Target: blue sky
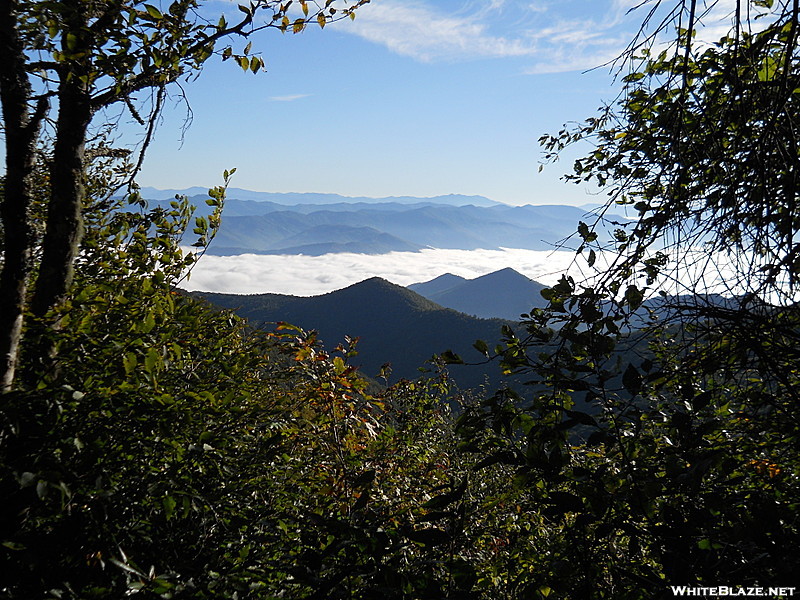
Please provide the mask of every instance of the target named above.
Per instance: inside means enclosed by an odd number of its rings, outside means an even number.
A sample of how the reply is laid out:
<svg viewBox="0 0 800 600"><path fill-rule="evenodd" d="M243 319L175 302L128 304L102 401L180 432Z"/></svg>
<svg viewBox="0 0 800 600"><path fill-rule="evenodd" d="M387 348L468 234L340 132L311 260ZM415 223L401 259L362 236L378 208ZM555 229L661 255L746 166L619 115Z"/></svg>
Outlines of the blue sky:
<svg viewBox="0 0 800 600"><path fill-rule="evenodd" d="M356 18L320 29L314 25L298 36L269 30L253 41L267 64L267 73L245 74L235 64L211 61L199 79L184 86L194 118L181 144L181 125L186 108L174 100L149 151L139 183L161 188L218 185L223 169L237 167L233 186L263 191L328 192L357 196L480 194L509 204L541 203L581 204L598 201L588 190L559 182L571 159L537 172L541 153L537 140L544 133L559 131L563 123L590 117L603 102L613 100L617 92L608 68L584 72L609 60L624 47L638 28L642 11L626 14L632 0L375 0L360 9ZM209 8L230 12L232 3L213 2Z"/></svg>

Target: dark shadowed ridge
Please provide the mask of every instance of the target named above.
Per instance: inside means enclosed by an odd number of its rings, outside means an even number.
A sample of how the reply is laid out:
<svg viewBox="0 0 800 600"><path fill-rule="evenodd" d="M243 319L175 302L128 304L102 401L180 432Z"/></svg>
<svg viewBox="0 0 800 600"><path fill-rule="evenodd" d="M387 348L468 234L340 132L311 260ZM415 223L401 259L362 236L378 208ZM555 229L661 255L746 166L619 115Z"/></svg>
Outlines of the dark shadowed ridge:
<svg viewBox="0 0 800 600"><path fill-rule="evenodd" d="M483 358L471 345L478 339L484 339L492 346L500 341L501 326L508 322L498 319L479 319L443 307L402 286L374 277L340 290L313 297L301 297L277 294L238 295L197 292L191 293L221 307L233 309L256 326L271 330L280 321L291 323L306 330L315 329L329 350L348 337L359 337L359 354L354 363L359 364L366 375L374 377L385 362L391 363L393 371L392 380L418 377L420 368L435 353L453 350L469 362L480 362ZM478 367L452 366L451 373L461 387L475 387L483 384L488 376L496 385L499 381L498 368L493 364Z"/></svg>

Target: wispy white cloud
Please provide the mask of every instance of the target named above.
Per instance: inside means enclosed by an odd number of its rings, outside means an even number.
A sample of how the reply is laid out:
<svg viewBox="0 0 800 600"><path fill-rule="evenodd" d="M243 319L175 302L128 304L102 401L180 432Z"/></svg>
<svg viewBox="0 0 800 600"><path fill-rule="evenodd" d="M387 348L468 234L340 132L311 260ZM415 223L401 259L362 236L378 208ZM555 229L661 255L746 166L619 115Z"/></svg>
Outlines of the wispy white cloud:
<svg viewBox="0 0 800 600"><path fill-rule="evenodd" d="M536 49L529 39L492 34L485 17L491 13L501 11L505 3L494 1L473 10L461 10L451 14L443 13L422 2L390 0L383 1L361 7L355 22L346 29L374 43L383 44L392 51L425 62L470 58L522 56L535 54Z"/></svg>
<svg viewBox="0 0 800 600"><path fill-rule="evenodd" d="M313 94L299 94L287 95L273 96L268 98L269 101L276 102L290 102L309 97Z"/></svg>
<svg viewBox="0 0 800 600"><path fill-rule="evenodd" d="M342 29L375 43L383 45L393 52L423 62L454 61L481 58L529 58L529 64L521 69L528 73L547 73L590 69L613 62L633 39L654 3L640 0L607 0L590 3L558 2L551 0L515 0L463 1L460 9L445 13L430 0L382 0L361 8L354 23L349 23ZM709 4L702 16L703 39L716 40L729 29L734 0L721 0ZM657 10L650 25L658 24L673 6L665 5Z"/></svg>
<svg viewBox="0 0 800 600"><path fill-rule="evenodd" d="M541 51L530 65L523 70L528 74L556 73L587 70L610 64L618 57L629 41L629 35L618 33L614 36L608 31L601 31L598 27L582 22L562 22L539 31Z"/></svg>
<svg viewBox="0 0 800 600"><path fill-rule="evenodd" d="M601 9L578 14L573 11L567 12L549 2L544 8L539 4L540 19L545 25L535 28L533 35L541 50L537 55L535 61L525 69L525 73L534 74L587 70L611 64L619 57L636 33L643 17L641 8L638 13L634 9L642 4L641 0L607 0L596 3Z"/></svg>
<svg viewBox="0 0 800 600"><path fill-rule="evenodd" d="M530 73L557 72L589 69L604 64L617 56L630 39L632 23L638 18L628 15L633 0L608 0L603 10L594 9L588 14L577 14L566 9L559 3L548 1L495 0L488 2L464 2L461 9L450 13L444 13L429 1L413 0L383 0L361 8L355 21L344 29L372 42L383 45L393 52L423 62L455 61L483 58L528 58L530 63L521 70Z"/></svg>

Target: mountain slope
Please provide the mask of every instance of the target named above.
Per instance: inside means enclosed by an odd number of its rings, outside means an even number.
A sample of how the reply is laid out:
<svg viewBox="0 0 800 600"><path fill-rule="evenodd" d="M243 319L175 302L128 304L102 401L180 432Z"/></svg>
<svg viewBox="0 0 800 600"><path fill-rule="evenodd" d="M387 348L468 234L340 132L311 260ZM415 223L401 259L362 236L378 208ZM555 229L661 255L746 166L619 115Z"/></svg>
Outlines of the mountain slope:
<svg viewBox="0 0 800 600"><path fill-rule="evenodd" d="M256 326L272 328L277 321L285 321L306 329L316 329L328 349L343 341L345 336L358 337L359 354L353 363L360 364L365 375L375 376L383 363L390 362L393 370L392 380L419 376L419 369L434 354L450 349L464 356L465 360L479 362L483 357L471 347L476 339L484 339L491 347L499 341L501 327L506 321L479 319L444 308L405 288L379 278L372 278L340 290L314 297L299 297L275 294L241 295L205 293L194 293L221 307L233 309ZM461 387L473 387L483 384L487 376L496 384L499 380L496 364L481 367L453 366L450 371Z"/></svg>
<svg viewBox="0 0 800 600"><path fill-rule="evenodd" d="M412 284L409 288L437 303L461 312L483 318L501 318L514 321L519 320L521 314L530 312L531 308L547 306L540 293L546 286L534 281L510 268L506 268L471 280L446 274L428 282Z"/></svg>

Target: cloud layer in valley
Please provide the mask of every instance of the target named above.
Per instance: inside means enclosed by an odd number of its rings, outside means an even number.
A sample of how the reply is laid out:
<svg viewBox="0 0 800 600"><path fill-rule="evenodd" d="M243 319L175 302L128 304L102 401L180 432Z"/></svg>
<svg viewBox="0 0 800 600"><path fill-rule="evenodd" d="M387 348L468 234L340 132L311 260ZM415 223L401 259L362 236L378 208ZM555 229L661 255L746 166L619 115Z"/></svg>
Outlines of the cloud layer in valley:
<svg viewBox="0 0 800 600"><path fill-rule="evenodd" d="M195 266L189 278L179 285L186 290L242 294L275 293L305 296L324 294L378 276L402 286L430 280L445 273L472 278L509 267L542 284L553 285L566 272L578 282L590 282L592 274L603 273L613 259L613 254L598 253L594 271L569 251L540 251L517 249L484 250L426 249L419 252L395 252L377 255L342 253L317 256L291 255L265 255L203 256ZM665 274L648 295L656 294L657 289L676 296L696 292L717 293L727 296L748 293L756 282L738 280L736 274L743 271L735 266L735 260L744 260L721 253L709 254L701 247L672 257L671 264L677 267L678 271ZM796 302L800 299L776 297L769 300L777 303Z"/></svg>
<svg viewBox="0 0 800 600"><path fill-rule="evenodd" d="M195 267L190 278L181 285L184 289L243 294L266 293L278 293L307 296L325 293L377 276L403 286L432 279L447 272L468 278L472 278L504 268L510 267L543 284L553 284L570 265L576 255L565 251L539 251L512 249L494 250L472 250L431 249L418 252L395 252L378 255L340 253L317 256L287 255L266 255L204 256Z"/></svg>

